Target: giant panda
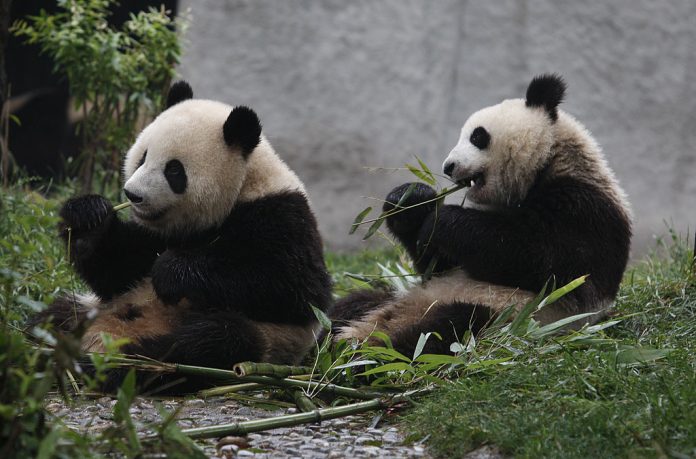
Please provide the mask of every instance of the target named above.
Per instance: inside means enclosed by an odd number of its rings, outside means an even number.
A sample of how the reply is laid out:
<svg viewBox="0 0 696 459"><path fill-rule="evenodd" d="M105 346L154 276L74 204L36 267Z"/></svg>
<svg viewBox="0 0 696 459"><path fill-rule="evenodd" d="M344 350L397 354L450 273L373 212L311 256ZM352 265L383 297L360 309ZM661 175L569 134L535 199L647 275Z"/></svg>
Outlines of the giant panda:
<svg viewBox="0 0 696 459"><path fill-rule="evenodd" d="M439 208L434 202L396 213L387 218L387 227L409 254L417 271L422 274L433 263L435 275L423 284L402 293L376 289L355 292L338 302L332 314L335 337L365 339L375 330L387 332L397 350L411 354L421 333L435 331L442 335L442 340L430 339L426 351L446 353L451 343L461 338L467 330L477 334L505 307L513 305L519 309L536 296L547 284L560 286L583 275L590 274L585 283L560 301L540 310L535 317L542 323L548 323L574 314L605 311L614 300L628 260L631 235L631 211L626 198L598 145L586 128L570 115L558 109L567 87L558 75L542 75L531 80L524 99L507 100L476 112L464 123L458 142L444 162L443 172L455 182L468 187L464 205L445 205ZM384 211L393 211L408 189L412 190L400 206L406 207L434 199L436 192L427 185L404 184L391 191L385 199Z"/></svg>
<svg viewBox="0 0 696 459"><path fill-rule="evenodd" d="M182 81L171 86L166 109L140 133L124 159L124 192L131 204L130 220L119 219L108 200L95 194L69 199L60 210L62 238L68 243L70 260L92 292L59 298L39 319L49 318L63 330L73 330L85 316L91 318L81 340L84 352L103 352L102 333L129 340L122 352L177 363L229 369L235 362L251 360L285 364L296 364L314 343L318 325L312 306L326 311L332 301L330 277L324 265L322 243L303 183L279 157L263 134L256 112L244 106L233 107L217 101L193 99L191 87ZM104 388L118 384L123 372L111 372ZM197 389L205 380L179 386L185 390Z"/></svg>

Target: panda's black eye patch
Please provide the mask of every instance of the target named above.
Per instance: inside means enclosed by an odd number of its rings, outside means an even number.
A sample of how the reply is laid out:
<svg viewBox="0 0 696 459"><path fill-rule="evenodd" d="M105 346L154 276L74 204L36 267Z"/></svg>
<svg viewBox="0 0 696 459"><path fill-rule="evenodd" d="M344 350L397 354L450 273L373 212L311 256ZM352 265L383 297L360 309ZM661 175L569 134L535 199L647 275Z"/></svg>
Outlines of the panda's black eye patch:
<svg viewBox="0 0 696 459"><path fill-rule="evenodd" d="M172 191L177 194L182 194L186 190L187 184L187 176L183 164L178 160L171 160L166 163L164 173L165 177Z"/></svg>
<svg viewBox="0 0 696 459"><path fill-rule="evenodd" d="M475 128L472 133L470 137L470 142L479 149L482 150L486 149L489 145L491 137L484 127L478 126L480 127Z"/></svg>

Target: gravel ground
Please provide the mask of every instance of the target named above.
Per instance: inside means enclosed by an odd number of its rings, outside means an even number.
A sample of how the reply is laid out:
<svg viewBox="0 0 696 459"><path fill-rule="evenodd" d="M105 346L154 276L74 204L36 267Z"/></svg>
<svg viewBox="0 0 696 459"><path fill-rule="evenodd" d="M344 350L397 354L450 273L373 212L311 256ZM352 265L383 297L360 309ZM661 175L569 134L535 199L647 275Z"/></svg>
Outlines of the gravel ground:
<svg viewBox="0 0 696 459"><path fill-rule="evenodd" d="M395 427L381 423L376 427L370 427L375 413L359 416L354 416L300 426L250 434L244 438L236 437L198 441L210 458L252 457L261 458L336 458L348 457L413 458L425 458L430 457L423 446L418 444L404 444L404 433ZM200 427L263 418L296 412L296 408L288 408L272 411L246 406L223 397L205 399L177 399L155 400L138 397L131 406L131 414L139 431L147 432L147 425L161 420L156 403L168 411L179 409L178 424L181 428ZM112 409L116 401L111 396L95 399L79 400L68 406L59 398L51 399L47 407L49 412L61 419L66 426L79 431L97 433L111 426L113 417Z"/></svg>

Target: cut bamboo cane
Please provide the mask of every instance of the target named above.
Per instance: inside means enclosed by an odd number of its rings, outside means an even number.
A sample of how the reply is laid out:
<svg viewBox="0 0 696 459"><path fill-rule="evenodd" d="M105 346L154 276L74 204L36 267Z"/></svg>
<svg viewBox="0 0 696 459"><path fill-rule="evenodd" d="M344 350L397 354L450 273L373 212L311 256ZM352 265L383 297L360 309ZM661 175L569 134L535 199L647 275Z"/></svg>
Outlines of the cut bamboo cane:
<svg viewBox="0 0 696 459"><path fill-rule="evenodd" d="M271 376L281 378L285 378L292 375L304 375L313 373L313 369L308 367L282 365L260 362L242 362L234 365L233 369L237 375L241 377L255 375L260 375Z"/></svg>
<svg viewBox="0 0 696 459"><path fill-rule="evenodd" d="M119 204L113 207L113 210L116 211L116 212L129 207L131 206L131 202L130 201L126 201L126 202Z"/></svg>
<svg viewBox="0 0 696 459"><path fill-rule="evenodd" d="M256 390L264 387L263 385L256 383L243 383L241 384L229 385L216 387L199 391L198 395L205 398L214 396L223 395L230 393L234 393L243 391Z"/></svg>
<svg viewBox="0 0 696 459"><path fill-rule="evenodd" d="M237 436L250 433L286 427L290 427L308 423L317 422L371 411L388 407L394 404L410 400L411 397L427 392L429 390L416 390L386 398L371 400L343 406L318 409L308 412L256 420L239 422L215 426L185 429L181 432L193 439L212 438L232 435Z"/></svg>
<svg viewBox="0 0 696 459"><path fill-rule="evenodd" d="M298 408L302 412L311 412L317 409L316 405L312 401L301 389L297 388L290 389L290 391L294 401Z"/></svg>
<svg viewBox="0 0 696 459"><path fill-rule="evenodd" d="M265 376L253 376L239 377L234 371L219 369L177 364L163 364L162 369L176 372L176 373L208 377L226 380L234 380L246 383L256 383L264 385L287 388L294 387L315 391L321 391L351 398L368 400L384 396L384 393L373 391L367 391L325 383L310 381L305 381L290 379L282 379Z"/></svg>

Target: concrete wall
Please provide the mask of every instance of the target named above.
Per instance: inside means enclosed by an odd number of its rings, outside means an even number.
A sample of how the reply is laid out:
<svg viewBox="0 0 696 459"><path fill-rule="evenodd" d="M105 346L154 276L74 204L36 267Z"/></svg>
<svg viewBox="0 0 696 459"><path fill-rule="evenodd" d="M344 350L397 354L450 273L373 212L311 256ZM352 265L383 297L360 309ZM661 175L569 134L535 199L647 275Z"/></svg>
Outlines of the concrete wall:
<svg viewBox="0 0 696 459"><path fill-rule="evenodd" d="M462 123L473 111L511 97L522 97L532 75L552 71L564 74L570 88L563 108L581 120L596 136L631 200L636 218L635 255L652 246L652 235L665 233L664 219L672 219L677 230L696 229L693 203L696 192L696 3L692 0L670 1L636 0L593 2L546 0L515 1L417 0L350 1L344 0L183 0L181 7L191 9L192 23L187 35L187 49L180 72L191 82L197 95L252 106L260 115L267 135L280 153L307 183L328 248L341 249L365 246L357 235L347 235L353 217L371 202L360 196L383 197L392 186L411 179L407 172L368 173L364 166L400 167L417 155L437 169L456 141Z"/></svg>

